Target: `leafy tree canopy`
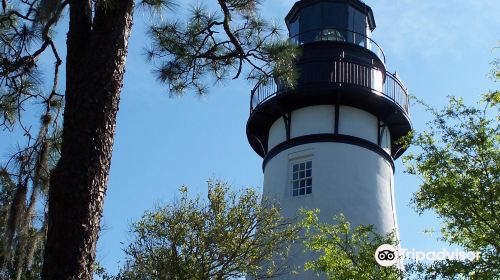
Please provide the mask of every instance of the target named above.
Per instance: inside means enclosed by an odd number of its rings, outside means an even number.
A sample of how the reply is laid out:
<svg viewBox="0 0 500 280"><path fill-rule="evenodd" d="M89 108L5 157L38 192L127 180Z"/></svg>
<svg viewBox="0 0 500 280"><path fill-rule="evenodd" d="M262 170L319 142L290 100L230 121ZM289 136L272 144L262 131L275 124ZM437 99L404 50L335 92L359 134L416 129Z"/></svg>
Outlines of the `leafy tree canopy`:
<svg viewBox="0 0 500 280"><path fill-rule="evenodd" d="M274 276L278 276L289 271L285 261L289 245L297 238L298 228L282 218L277 207L270 203L261 201L260 196L252 188L237 192L231 191L225 182L209 180L208 185L208 195L206 201L198 197L189 199L187 186L180 189L180 199L175 203L159 207L152 211L147 211L140 220L132 225L133 240L125 251L127 255L127 264L116 277L105 276L111 279L195 279L201 280L218 279L231 279L249 275L259 279L265 279Z"/></svg>
<svg viewBox="0 0 500 280"><path fill-rule="evenodd" d="M409 173L418 176L421 181L420 188L415 194L412 202L418 212L433 211L444 221L441 231L444 240L452 244L459 245L468 250L481 253L481 259L473 261L446 261L432 264L427 271L429 279L464 277L475 279L494 279L500 274L500 127L500 91L493 91L484 95L482 100L475 106L466 105L462 98L450 97L448 105L439 111L419 101L433 116L433 120L429 122L426 131L409 136L406 140L418 149L404 158ZM500 79L499 72L495 69L494 74Z"/></svg>
<svg viewBox="0 0 500 280"><path fill-rule="evenodd" d="M301 223L305 230L305 235L304 244L307 249L312 252L318 253L319 257L305 264L305 269L315 271L319 274L326 275L328 279L365 280L379 279L396 280L402 279L404 272L396 266L387 267L383 267L378 264L375 259L375 253L378 247L383 244L390 244L398 247L394 234L382 235L376 232L372 226L359 225L353 229L345 217L341 214L333 218L331 223L320 222L316 211L304 211L304 218Z"/></svg>

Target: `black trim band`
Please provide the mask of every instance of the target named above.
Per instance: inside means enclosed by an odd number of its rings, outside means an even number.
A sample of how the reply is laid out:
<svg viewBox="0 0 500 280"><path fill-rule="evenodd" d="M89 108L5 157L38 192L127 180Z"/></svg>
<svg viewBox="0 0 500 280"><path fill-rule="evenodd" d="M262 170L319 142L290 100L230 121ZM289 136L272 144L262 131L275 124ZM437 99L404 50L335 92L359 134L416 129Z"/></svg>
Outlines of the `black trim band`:
<svg viewBox="0 0 500 280"><path fill-rule="evenodd" d="M293 138L288 141L283 142L276 146L267 153L263 160L262 167L264 171L268 162L277 155L283 151L290 148L301 145L313 143L326 142L340 143L349 144L365 148L374 152L385 158L391 165L393 172L395 171L395 167L393 158L383 149L379 146L367 140L361 138L348 135L338 134L315 134Z"/></svg>

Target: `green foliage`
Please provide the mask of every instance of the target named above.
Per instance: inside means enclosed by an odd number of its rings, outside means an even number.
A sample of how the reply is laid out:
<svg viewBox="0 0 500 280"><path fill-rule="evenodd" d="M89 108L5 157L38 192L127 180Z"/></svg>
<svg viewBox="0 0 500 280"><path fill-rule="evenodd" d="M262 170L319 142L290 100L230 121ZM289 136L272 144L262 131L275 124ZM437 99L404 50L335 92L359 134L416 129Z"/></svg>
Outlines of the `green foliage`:
<svg viewBox="0 0 500 280"><path fill-rule="evenodd" d="M72 26L83 25L93 26L93 15L103 8L112 10L120 0L99 0L83 2L60 0L2 0L2 9L0 13L0 133L14 131L16 135L22 135L19 140L20 146L9 158L2 170L2 202L0 209L3 221L0 238L2 249L0 268L0 278L27 278L37 273L46 232L46 202L50 175L59 158L59 152L61 148L60 119L65 102L64 89L59 88L59 75L63 61L59 54L58 47L53 40L55 26L59 23L66 8L70 5L82 15L79 23L73 22ZM278 29L259 18L256 14L260 1L218 0L221 14L211 13L201 8L193 8L191 17L183 20L186 24L173 21L165 24L160 21L150 29L153 42L151 57L159 61L161 77L175 94L193 86L201 93L207 91L200 79L206 75L214 74L217 80L222 80L232 71L236 71L235 78L240 76L243 64L249 64L251 69L246 77L257 79L272 76L292 85L294 77L290 66L295 57L295 48L278 39ZM175 5L173 0L141 0L139 4L150 9L158 16L164 18L166 10L172 11ZM41 57L53 61L52 75L48 76L38 71ZM40 125L33 121L33 112L39 112ZM78 37L86 32L74 32L70 30L69 37ZM78 52L77 56L82 57L84 51ZM71 49L67 53L71 57Z"/></svg>
<svg viewBox="0 0 500 280"><path fill-rule="evenodd" d="M51 0L41 0L19 1L6 1L0 16L0 133L13 131L22 136L18 138L19 145L16 151L8 155L8 159L0 169L0 217L1 221L0 232L0 279L39 279L40 276L47 225L46 216L46 207L50 173L59 159L60 144L61 138L58 119L63 106L62 95L58 94L59 68L62 62L52 38L53 34L52 29L60 18L67 1ZM54 75L50 89L46 90L37 66L40 57L47 52L54 60ZM39 112L40 123L33 122L33 112ZM29 117L24 116L26 111L30 112Z"/></svg>
<svg viewBox="0 0 500 280"><path fill-rule="evenodd" d="M54 168L59 156L59 133L48 135L42 132L31 145L15 154L0 171L0 218L2 222L0 226L0 275L2 279L39 279L43 254L43 247L46 237L46 199L48 194L50 170ZM50 122L45 116L42 125L41 132L49 126Z"/></svg>
<svg viewBox="0 0 500 280"><path fill-rule="evenodd" d="M57 21L60 16L60 12L58 15L58 12L60 9L62 5L63 0L41 0L37 2L38 6L37 13L37 21L35 22L42 23L46 23L53 19Z"/></svg>
<svg viewBox="0 0 500 280"><path fill-rule="evenodd" d="M210 11L207 7L200 5L191 8L189 17L182 20L174 20L158 23L150 27L149 33L153 41L152 46L148 54L159 66L157 71L159 79L167 84L171 92L175 94L181 94L190 89L194 89L200 94L204 94L207 90L207 78L212 77L217 82L222 81L232 75L233 80L241 76L245 63L251 66L245 78L263 81L270 77L280 79L289 86L293 86L296 79L296 74L292 68L298 54L298 48L287 41L281 40L279 28L259 17L257 13L261 1L254 0L250 1L218 0L220 11ZM164 1L149 1L153 3Z"/></svg>
<svg viewBox="0 0 500 280"><path fill-rule="evenodd" d="M404 273L397 266L387 267L380 266L376 261L374 255L379 246L385 244L391 244L397 247L394 234L381 235L374 231L373 227L361 225L353 229L350 224L342 214L333 218L333 223L328 223L320 222L317 215L319 211L304 211L304 218L301 223L306 230L304 244L309 251L320 254L317 259L306 263L305 270L313 270L320 274L326 275L328 279L362 280L367 279L402 279Z"/></svg>
<svg viewBox="0 0 500 280"><path fill-rule="evenodd" d="M153 11L157 13L161 13L167 10L173 11L173 9L178 6L177 5L174 0L141 0L140 2L139 0L139 5L147 9L151 9Z"/></svg>
<svg viewBox="0 0 500 280"><path fill-rule="evenodd" d="M199 197L189 199L187 187L182 187L180 200L174 204L158 207L153 211L146 212L142 218L132 226L133 240L126 250L128 258L127 263L118 276L107 279L217 279L230 279L250 275L257 279L261 279L287 272L286 262L274 261L286 258L289 246L296 238L298 229L280 216L278 208L270 203L260 201L260 196L251 188L240 192L231 192L227 184L219 181L208 181L208 196L206 202Z"/></svg>
<svg viewBox="0 0 500 280"><path fill-rule="evenodd" d="M56 70L61 63L57 50L52 40L52 29L59 19L66 4L58 0L32 0L30 1L10 1L13 5L6 5L0 15L0 128L11 128L16 121L21 121L21 117L26 105L31 105L37 103L48 103L62 96L55 93L57 85L57 71L54 80L53 90L47 93L42 90L43 84L40 78L40 74L37 70L37 64L40 57L46 50L51 50L56 62Z"/></svg>
<svg viewBox="0 0 500 280"><path fill-rule="evenodd" d="M412 202L419 214L429 210L433 211L444 221L441 230L444 240L461 246L470 251L478 251L481 255L481 260L464 262L452 261L439 262L430 266L428 272L431 280L440 277L454 279L459 276L474 279L493 279L500 274L500 155L499 112L500 93L497 91L486 94L478 106L467 106L461 98L450 97L448 106L440 111L424 104L425 108L434 116L425 132L415 134L407 139L418 150L404 158L408 173L419 176L422 183Z"/></svg>
<svg viewBox="0 0 500 280"><path fill-rule="evenodd" d="M500 58L496 58L491 64L492 65L491 78L494 80L500 81ZM495 49L497 52L500 48L500 47L496 47ZM499 42L500 44L500 41Z"/></svg>

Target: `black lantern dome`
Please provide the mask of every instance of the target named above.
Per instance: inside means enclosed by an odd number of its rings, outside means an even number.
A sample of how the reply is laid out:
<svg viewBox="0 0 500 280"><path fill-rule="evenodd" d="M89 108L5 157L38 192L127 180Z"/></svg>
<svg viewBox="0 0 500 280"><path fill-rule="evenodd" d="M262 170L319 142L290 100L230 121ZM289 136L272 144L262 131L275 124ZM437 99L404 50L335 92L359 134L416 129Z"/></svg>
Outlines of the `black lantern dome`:
<svg viewBox="0 0 500 280"><path fill-rule="evenodd" d="M316 105L352 106L367 111L378 118L381 129L388 127L391 134L391 151L389 156L396 160L405 150L396 140L405 135L412 129L409 113L409 102L408 91L397 75L387 72L385 64L385 56L381 47L371 39L371 33L376 27L375 20L371 8L359 0L303 0L295 3L285 19L288 28L291 41L302 47L302 55L295 64L300 76L294 90L283 86L276 80L257 84L251 94L250 116L247 125L247 137L253 149L264 158L268 155L268 137L269 129L276 120L299 108ZM334 133L339 133L337 127Z"/></svg>
<svg viewBox="0 0 500 280"><path fill-rule="evenodd" d="M383 53L379 47L370 39L371 33L376 27L375 22L371 8L359 1L301 1L296 3L285 19L292 41L297 44L301 45L318 41L331 41L346 42L362 46L372 50L384 60Z"/></svg>

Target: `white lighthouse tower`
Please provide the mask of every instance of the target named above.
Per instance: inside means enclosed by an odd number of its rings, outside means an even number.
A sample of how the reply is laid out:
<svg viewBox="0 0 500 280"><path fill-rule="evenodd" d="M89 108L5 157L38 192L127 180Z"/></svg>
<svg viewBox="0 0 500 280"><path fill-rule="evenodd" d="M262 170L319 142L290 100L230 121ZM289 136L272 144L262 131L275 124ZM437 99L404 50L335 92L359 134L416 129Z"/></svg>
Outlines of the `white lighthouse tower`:
<svg viewBox="0 0 500 280"><path fill-rule="evenodd" d="M286 18L291 40L302 47L302 54L296 65L299 72L298 85L292 90L272 81L258 84L252 91L250 115L247 125L247 135L250 145L263 159L264 183L264 195L279 202L284 217L295 217L299 208L320 209L320 218L324 221L331 221L332 216L343 213L352 224L374 225L379 232L387 233L397 229L394 195L394 161L405 151L396 141L411 130L407 90L399 78L387 71L383 51L370 37L376 26L371 8L359 0L304 0L296 2ZM310 257L297 245L292 252L289 263L300 268ZM279 279L317 279L312 273L300 273Z"/></svg>

